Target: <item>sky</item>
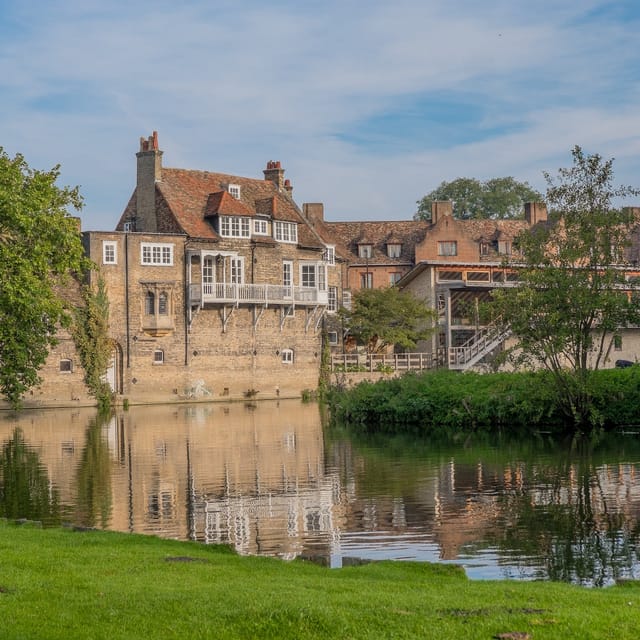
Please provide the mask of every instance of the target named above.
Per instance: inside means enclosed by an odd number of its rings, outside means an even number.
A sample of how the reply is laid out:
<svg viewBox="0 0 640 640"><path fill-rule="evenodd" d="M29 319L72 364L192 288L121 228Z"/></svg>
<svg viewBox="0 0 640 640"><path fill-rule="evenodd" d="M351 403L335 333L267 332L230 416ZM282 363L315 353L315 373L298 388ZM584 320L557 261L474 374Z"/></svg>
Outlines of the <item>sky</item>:
<svg viewBox="0 0 640 640"><path fill-rule="evenodd" d="M409 220L415 214L417 200L443 182L460 177L489 178L511 176L545 192L544 173L570 166L573 146L614 159L616 182L640 187L640 3L635 0L397 0L393 3L376 0L232 0L126 0L0 0L0 145L11 157L20 152L33 169L48 170L60 164L59 186L79 186L86 205L80 215L84 230L112 230L135 187L136 157L140 139L157 130L164 166L213 171L261 179L268 160L279 160L292 184L295 202L324 202L326 220Z"/></svg>

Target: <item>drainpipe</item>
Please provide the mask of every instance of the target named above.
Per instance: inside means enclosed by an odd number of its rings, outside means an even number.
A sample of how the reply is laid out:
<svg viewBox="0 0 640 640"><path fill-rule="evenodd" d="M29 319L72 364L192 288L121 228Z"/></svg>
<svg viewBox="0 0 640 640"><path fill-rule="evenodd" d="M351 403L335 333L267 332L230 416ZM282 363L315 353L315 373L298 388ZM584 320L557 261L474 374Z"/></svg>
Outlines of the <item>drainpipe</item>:
<svg viewBox="0 0 640 640"><path fill-rule="evenodd" d="M126 366L128 370L130 367L130 330L129 307L129 241L128 243L129 233L125 231L125 307L126 321L125 319L126 327Z"/></svg>
<svg viewBox="0 0 640 640"><path fill-rule="evenodd" d="M185 285L184 298L185 303L184 306L184 362L185 366L189 366L189 328L188 323L189 323L191 307L190 292L190 276L191 258L187 250L187 245L185 241L183 254L184 266L184 281Z"/></svg>

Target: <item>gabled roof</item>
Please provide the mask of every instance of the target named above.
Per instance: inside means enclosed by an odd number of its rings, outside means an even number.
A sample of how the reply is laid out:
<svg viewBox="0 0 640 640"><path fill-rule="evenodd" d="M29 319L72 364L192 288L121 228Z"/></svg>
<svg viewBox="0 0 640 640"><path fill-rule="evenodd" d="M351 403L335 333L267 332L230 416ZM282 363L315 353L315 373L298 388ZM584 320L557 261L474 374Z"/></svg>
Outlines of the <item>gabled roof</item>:
<svg viewBox="0 0 640 640"><path fill-rule="evenodd" d="M228 191L219 191L209 195L204 213L205 218L218 215L234 216L249 216L253 215L251 211L240 200L235 198Z"/></svg>

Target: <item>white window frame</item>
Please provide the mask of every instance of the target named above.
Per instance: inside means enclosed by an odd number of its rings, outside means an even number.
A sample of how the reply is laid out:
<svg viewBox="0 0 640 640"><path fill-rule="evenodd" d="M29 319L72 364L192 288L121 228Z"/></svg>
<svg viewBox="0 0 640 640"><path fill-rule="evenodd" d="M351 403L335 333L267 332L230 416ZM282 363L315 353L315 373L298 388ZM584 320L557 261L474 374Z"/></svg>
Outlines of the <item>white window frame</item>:
<svg viewBox="0 0 640 640"><path fill-rule="evenodd" d="M351 310L352 306L352 296L351 291L345 290L343 290L342 295L342 305L345 309L350 310Z"/></svg>
<svg viewBox="0 0 640 640"><path fill-rule="evenodd" d="M369 271L367 272L362 272L360 275L360 289L373 289L373 273Z"/></svg>
<svg viewBox="0 0 640 640"><path fill-rule="evenodd" d="M298 241L297 224L293 222L274 221L273 226L273 236L276 241L286 243L297 244Z"/></svg>
<svg viewBox="0 0 640 640"><path fill-rule="evenodd" d="M251 234L250 231L250 218L242 216L220 216L220 234L222 237L241 238L249 238Z"/></svg>
<svg viewBox="0 0 640 640"><path fill-rule="evenodd" d="M174 245L170 243L141 243L141 264L144 266L173 266L174 249Z"/></svg>
<svg viewBox="0 0 640 640"><path fill-rule="evenodd" d="M327 334L329 345L333 346L337 346L338 344L338 332L336 331L329 331Z"/></svg>
<svg viewBox="0 0 640 640"><path fill-rule="evenodd" d="M389 275L389 284L392 286L396 285L398 281L402 278L402 273L398 272L390 272Z"/></svg>
<svg viewBox="0 0 640 640"><path fill-rule="evenodd" d="M229 282L233 284L244 284L244 257L239 256L237 257L231 257L230 259Z"/></svg>
<svg viewBox="0 0 640 640"><path fill-rule="evenodd" d="M335 286L328 286L328 294L327 298L328 302L327 307L327 311L330 313L336 313L338 309L338 302L337 298L338 294L338 288Z"/></svg>
<svg viewBox="0 0 640 640"><path fill-rule="evenodd" d="M281 351L281 359L283 364L289 365L293 364L294 360L294 353L293 349L286 348Z"/></svg>
<svg viewBox="0 0 640 640"><path fill-rule="evenodd" d="M103 264L116 265L117 263L117 241L103 241L102 246L102 250L103 258L102 260Z"/></svg>
<svg viewBox="0 0 640 640"><path fill-rule="evenodd" d="M333 266L335 265L335 246L331 245L327 245L323 253L323 259L328 265Z"/></svg>
<svg viewBox="0 0 640 640"><path fill-rule="evenodd" d="M165 360L165 354L163 349L157 348L155 348L153 354L153 364L156 365L160 365L164 364Z"/></svg>
<svg viewBox="0 0 640 640"><path fill-rule="evenodd" d="M241 186L237 184L229 184L227 189L229 194L236 199L240 199L241 193Z"/></svg>
<svg viewBox="0 0 640 640"><path fill-rule="evenodd" d="M124 222L123 227L124 232L135 232L135 230L136 226L135 221L131 220L132 221L128 221Z"/></svg>
<svg viewBox="0 0 640 640"><path fill-rule="evenodd" d="M59 362L59 373L66 375L73 373L73 360L69 358L61 358ZM64 362L64 368L62 367Z"/></svg>
<svg viewBox="0 0 640 640"><path fill-rule="evenodd" d="M456 239L451 241L438 241L438 256L445 257L457 256L457 243Z"/></svg>
<svg viewBox="0 0 640 640"><path fill-rule="evenodd" d="M401 243L387 243L387 254L389 258L400 258L401 255L402 245Z"/></svg>
<svg viewBox="0 0 640 640"><path fill-rule="evenodd" d="M259 235L264 236L268 235L268 221L263 218L253 218L253 235Z"/></svg>
<svg viewBox="0 0 640 640"><path fill-rule="evenodd" d="M512 245L511 241L507 240L503 240L498 242L498 250L499 254L504 255L511 255L512 251Z"/></svg>
<svg viewBox="0 0 640 640"><path fill-rule="evenodd" d="M358 244L358 254L360 258L371 259L373 252L373 245L368 243L364 244Z"/></svg>

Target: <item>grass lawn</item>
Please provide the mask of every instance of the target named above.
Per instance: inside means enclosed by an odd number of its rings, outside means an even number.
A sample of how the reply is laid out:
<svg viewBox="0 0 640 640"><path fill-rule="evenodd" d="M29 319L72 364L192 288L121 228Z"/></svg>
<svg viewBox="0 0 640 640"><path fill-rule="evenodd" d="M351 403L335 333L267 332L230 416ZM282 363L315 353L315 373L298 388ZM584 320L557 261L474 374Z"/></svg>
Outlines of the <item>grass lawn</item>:
<svg viewBox="0 0 640 640"><path fill-rule="evenodd" d="M632 582L605 589L590 589L549 582L469 581L457 567L401 562L382 562L334 570L299 561L286 563L275 559L238 556L226 548L108 532L80 532L0 522L0 637L4 639L90 638L94 639L235 638L319 639L392 638L485 639L511 632L527 633L534 640L550 638L607 639L640 637L640 583Z"/></svg>

